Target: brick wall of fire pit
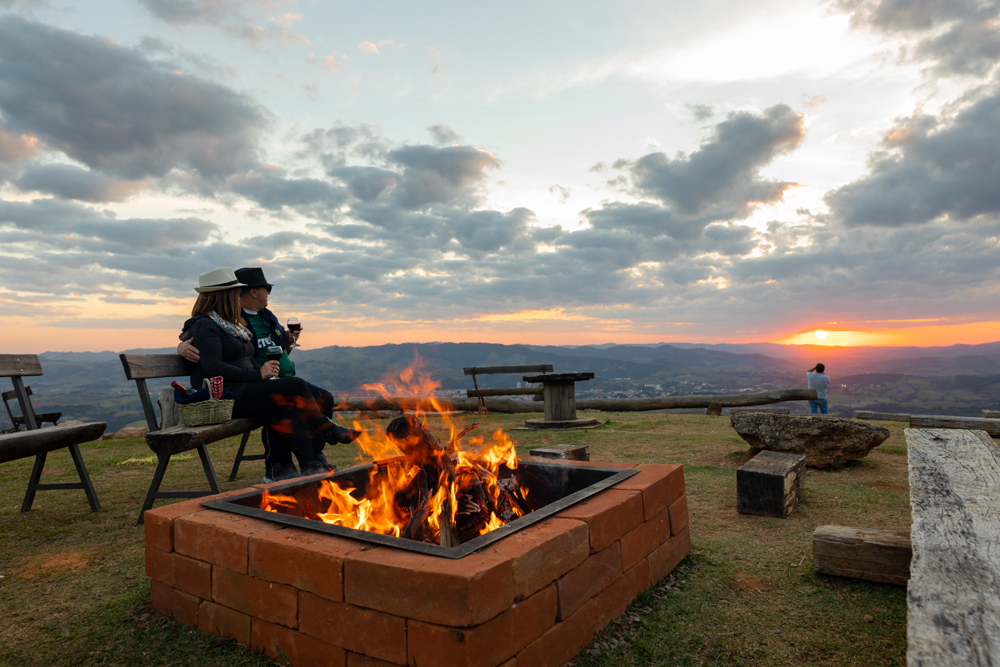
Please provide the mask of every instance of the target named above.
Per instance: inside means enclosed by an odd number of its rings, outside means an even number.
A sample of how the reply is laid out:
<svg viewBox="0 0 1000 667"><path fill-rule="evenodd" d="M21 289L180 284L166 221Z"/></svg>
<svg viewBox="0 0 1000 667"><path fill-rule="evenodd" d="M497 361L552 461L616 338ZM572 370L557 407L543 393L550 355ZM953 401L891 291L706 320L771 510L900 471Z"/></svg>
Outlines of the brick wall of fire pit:
<svg viewBox="0 0 1000 667"><path fill-rule="evenodd" d="M555 515L456 561L279 525L201 507L199 500L182 502L145 513L146 571L152 582L152 607L188 626L228 638L278 658L278 646L293 665L350 667L405 665L452 667L559 667L578 653L602 627L624 612L637 595L667 575L691 550L682 466L595 463L601 467L638 468L640 473Z"/></svg>

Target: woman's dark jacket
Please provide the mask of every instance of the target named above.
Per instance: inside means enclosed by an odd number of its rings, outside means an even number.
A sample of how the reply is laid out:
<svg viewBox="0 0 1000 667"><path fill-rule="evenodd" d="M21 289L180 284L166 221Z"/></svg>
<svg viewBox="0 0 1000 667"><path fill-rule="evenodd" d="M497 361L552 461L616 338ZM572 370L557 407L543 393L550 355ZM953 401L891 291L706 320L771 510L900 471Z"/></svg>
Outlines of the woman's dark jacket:
<svg viewBox="0 0 1000 667"><path fill-rule="evenodd" d="M202 387L204 379L219 376L224 377L224 391L231 391L238 403L247 383L261 381L260 367L253 360L255 351L252 340L244 341L227 333L208 316L203 315L189 319L185 322L183 330L193 335L193 344L199 350L200 360L197 364L189 363L191 374L190 380L192 388L197 389Z"/></svg>

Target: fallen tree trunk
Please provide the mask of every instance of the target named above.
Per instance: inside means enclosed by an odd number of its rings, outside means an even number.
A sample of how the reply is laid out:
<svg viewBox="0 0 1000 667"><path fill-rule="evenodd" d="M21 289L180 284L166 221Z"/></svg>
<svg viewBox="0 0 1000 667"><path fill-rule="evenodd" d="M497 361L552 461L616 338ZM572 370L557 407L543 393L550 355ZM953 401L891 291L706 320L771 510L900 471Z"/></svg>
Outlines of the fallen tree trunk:
<svg viewBox="0 0 1000 667"><path fill-rule="evenodd" d="M815 389L787 389L729 395L702 395L661 397L645 399L577 399L576 404L577 410L624 411L644 411L683 408L706 408L712 403L718 403L725 407L737 407L762 405L788 401L814 400L818 397Z"/></svg>
<svg viewBox="0 0 1000 667"><path fill-rule="evenodd" d="M738 407L762 405L787 401L815 400L817 392L813 389L786 389L730 395L705 395L661 397L645 399L576 399L576 410L591 410L621 412L687 408L706 408L714 402L726 407ZM370 411L393 410L413 411L419 409L431 412L426 397L339 397L334 407L334 411ZM505 399L495 399L485 398L488 411L503 413L533 413L542 412L541 406L535 403ZM479 408L478 399L442 398L438 400L442 410L468 411L473 412Z"/></svg>
<svg viewBox="0 0 1000 667"><path fill-rule="evenodd" d="M1000 419L986 419L982 418L936 415L910 415L909 425L913 428L931 428L946 429L979 430L985 431L992 437L1000 437Z"/></svg>

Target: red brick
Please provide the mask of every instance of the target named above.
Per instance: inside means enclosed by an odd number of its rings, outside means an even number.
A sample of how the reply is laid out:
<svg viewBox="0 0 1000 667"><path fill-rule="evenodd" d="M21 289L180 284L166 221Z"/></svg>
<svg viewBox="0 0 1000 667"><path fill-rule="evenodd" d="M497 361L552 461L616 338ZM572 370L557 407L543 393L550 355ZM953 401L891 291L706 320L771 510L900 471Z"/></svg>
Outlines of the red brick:
<svg viewBox="0 0 1000 667"><path fill-rule="evenodd" d="M198 623L199 629L209 634L235 639L237 643L246 646L250 644L250 638L251 620L249 616L215 603L205 601L199 606Z"/></svg>
<svg viewBox="0 0 1000 667"><path fill-rule="evenodd" d="M587 461L552 459L543 457L519 456L517 460L521 461L542 463L558 465L580 466L593 467L600 467L620 469L632 469L639 466L633 463L617 462Z"/></svg>
<svg viewBox="0 0 1000 667"><path fill-rule="evenodd" d="M302 633L354 652L401 664L406 664L406 619L341 602L334 602L307 592L299 592L299 629Z"/></svg>
<svg viewBox="0 0 1000 667"><path fill-rule="evenodd" d="M559 599L558 620L566 619L622 575L620 545L616 542L610 547L591 556L580 565L556 582Z"/></svg>
<svg viewBox="0 0 1000 667"><path fill-rule="evenodd" d="M517 664L523 667L559 667L571 659L594 638L597 617L595 601L591 601L563 622L558 623L541 637L516 655Z"/></svg>
<svg viewBox="0 0 1000 667"><path fill-rule="evenodd" d="M213 570L212 597L215 602L262 620L293 628L297 627L298 607L298 593L294 588L282 584L265 581L220 567L216 565Z"/></svg>
<svg viewBox="0 0 1000 667"><path fill-rule="evenodd" d="M180 589L201 599L211 599L211 565L173 552L167 553L148 545L145 550L145 566L147 575L153 579L171 587Z"/></svg>
<svg viewBox="0 0 1000 667"><path fill-rule="evenodd" d="M357 541L317 532L292 528L284 530L268 532L252 536L249 541L249 574L266 580L290 585L301 590L311 592L333 601L343 601L343 565L345 557L352 552L361 550L365 545Z"/></svg>
<svg viewBox="0 0 1000 667"><path fill-rule="evenodd" d="M483 551L511 560L515 600L523 599L543 588L584 561L589 555L589 527L585 522L566 519L550 518L518 531L487 547Z"/></svg>
<svg viewBox="0 0 1000 667"><path fill-rule="evenodd" d="M648 589L650 585L648 562L643 558L640 562L630 569L595 598L595 606L596 620L595 631L598 631L625 612L628 607L636 598L639 594Z"/></svg>
<svg viewBox="0 0 1000 667"><path fill-rule="evenodd" d="M669 512L672 535L678 535L682 530L688 526L688 508L685 494L678 499L668 507Z"/></svg>
<svg viewBox="0 0 1000 667"><path fill-rule="evenodd" d="M637 528L620 539L623 570L628 570L667 540L671 536L670 529L669 511L666 509L651 520L646 521Z"/></svg>
<svg viewBox="0 0 1000 667"><path fill-rule="evenodd" d="M151 602L152 608L158 613L169 616L173 616L173 593L174 589L158 581L154 580L150 584Z"/></svg>
<svg viewBox="0 0 1000 667"><path fill-rule="evenodd" d="M650 585L655 584L669 574L691 551L689 528L685 527L680 534L672 537L660 547L654 551L647 557L650 571Z"/></svg>
<svg viewBox="0 0 1000 667"><path fill-rule="evenodd" d="M175 589L173 592L173 616L176 621L190 628L194 627L198 624L199 608L202 600L196 597Z"/></svg>
<svg viewBox="0 0 1000 667"><path fill-rule="evenodd" d="M638 527L643 521L642 494L637 490L620 490L616 487L588 498L558 513L556 517L582 520L588 524L590 532L590 549L591 553L606 549L623 535Z"/></svg>
<svg viewBox="0 0 1000 667"><path fill-rule="evenodd" d="M399 663L393 663L382 660L361 654L352 652L347 652L347 667L398 667Z"/></svg>
<svg viewBox="0 0 1000 667"><path fill-rule="evenodd" d="M240 573L247 573L248 557L248 541L250 536L282 529L283 527L269 522L224 512L210 510L174 520L174 549L179 553L212 563Z"/></svg>
<svg viewBox="0 0 1000 667"><path fill-rule="evenodd" d="M512 659L499 666L502 667L516 667L517 663L517 662L516 658L512 658Z"/></svg>
<svg viewBox="0 0 1000 667"><path fill-rule="evenodd" d="M346 654L344 649L305 635L282 626L269 623L258 618L253 618L251 629L251 648L264 651L267 656L277 660L283 655L288 658L291 667L345 667L347 663Z"/></svg>
<svg viewBox="0 0 1000 667"><path fill-rule="evenodd" d="M556 614L557 596L554 586L550 585L542 591L519 603L490 621L472 628L457 628L428 624L412 620L408 621L408 649L409 664L425 667L493 667L510 658L553 626Z"/></svg>
<svg viewBox="0 0 1000 667"><path fill-rule="evenodd" d="M184 516L209 510L200 503L210 498L201 498L185 500L147 510L144 514L144 534L146 543L168 552L173 550L173 524L176 519ZM219 499L246 492L246 489L238 489L213 496L210 499Z"/></svg>
<svg viewBox="0 0 1000 667"><path fill-rule="evenodd" d="M361 606L426 622L456 627L471 627L489 620L508 608L513 602L512 562L491 552L471 554L456 560L385 548L351 553L344 562L345 601Z"/></svg>
<svg viewBox="0 0 1000 667"><path fill-rule="evenodd" d="M642 491L644 520L649 520L664 510L680 496L685 492L685 485L682 466L673 464L642 464L637 466L641 472L615 485L615 489Z"/></svg>

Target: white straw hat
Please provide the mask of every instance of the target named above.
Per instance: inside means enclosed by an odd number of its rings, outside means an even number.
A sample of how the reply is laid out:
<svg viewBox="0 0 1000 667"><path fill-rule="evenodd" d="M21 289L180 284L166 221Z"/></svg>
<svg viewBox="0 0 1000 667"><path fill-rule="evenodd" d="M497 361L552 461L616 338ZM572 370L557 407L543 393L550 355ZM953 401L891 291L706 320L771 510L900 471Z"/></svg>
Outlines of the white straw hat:
<svg viewBox="0 0 1000 667"><path fill-rule="evenodd" d="M240 282L236 277L234 271L231 267L224 267L204 273L199 276L199 285L195 289L196 292L203 293L226 290L238 287L245 287L246 285Z"/></svg>

